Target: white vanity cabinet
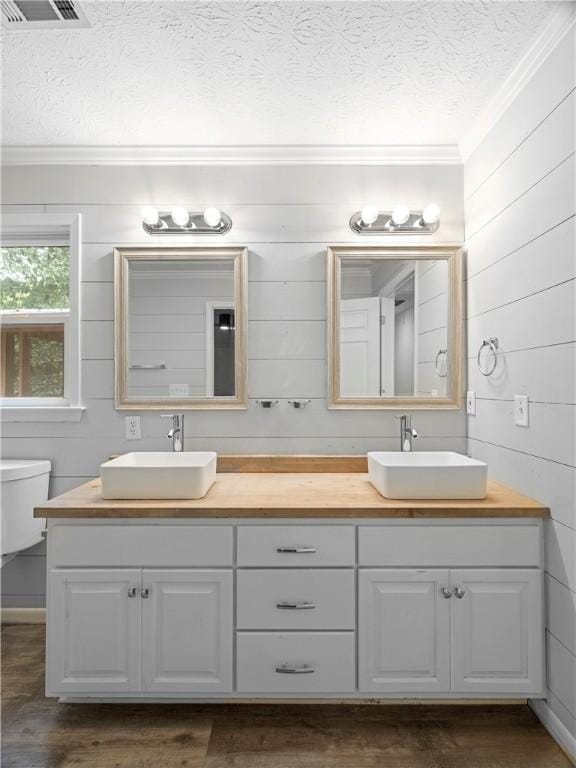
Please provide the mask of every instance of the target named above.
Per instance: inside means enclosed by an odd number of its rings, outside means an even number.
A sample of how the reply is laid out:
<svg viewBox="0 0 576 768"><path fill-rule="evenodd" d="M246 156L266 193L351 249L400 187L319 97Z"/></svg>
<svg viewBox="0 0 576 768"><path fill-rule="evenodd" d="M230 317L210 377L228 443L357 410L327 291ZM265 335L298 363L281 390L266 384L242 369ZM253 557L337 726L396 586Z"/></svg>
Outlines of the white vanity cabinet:
<svg viewBox="0 0 576 768"><path fill-rule="evenodd" d="M46 686L48 694L81 693L107 693L130 692L140 689L141 634L140 629L141 606L140 601L141 571L129 569L54 569L48 576L47 631L47 667Z"/></svg>
<svg viewBox="0 0 576 768"><path fill-rule="evenodd" d="M471 570L380 569L359 571L359 690L369 692L396 693L406 692L539 694L542 690L543 649L541 575L540 570L487 568Z"/></svg>
<svg viewBox="0 0 576 768"><path fill-rule="evenodd" d="M448 590L449 570L376 569L359 571L359 689L368 692L428 692L443 693L450 691L450 646L449 601L442 596L442 590Z"/></svg>
<svg viewBox="0 0 576 768"><path fill-rule="evenodd" d="M543 697L545 690L543 671L542 520L534 518L426 518L338 519L194 518L161 518L48 520L47 695L86 698L168 700L307 698L483 698Z"/></svg>
<svg viewBox="0 0 576 768"><path fill-rule="evenodd" d="M110 569L54 569L49 575L49 590L47 648L47 690L49 694L73 694L159 692L207 692L232 690L233 607L231 570L202 570Z"/></svg>
<svg viewBox="0 0 576 768"><path fill-rule="evenodd" d="M464 693L509 693L528 694L537 693L543 689L543 656L542 575L538 569L496 569L452 570L451 577L453 597L450 601L451 619L452 683L453 690Z"/></svg>

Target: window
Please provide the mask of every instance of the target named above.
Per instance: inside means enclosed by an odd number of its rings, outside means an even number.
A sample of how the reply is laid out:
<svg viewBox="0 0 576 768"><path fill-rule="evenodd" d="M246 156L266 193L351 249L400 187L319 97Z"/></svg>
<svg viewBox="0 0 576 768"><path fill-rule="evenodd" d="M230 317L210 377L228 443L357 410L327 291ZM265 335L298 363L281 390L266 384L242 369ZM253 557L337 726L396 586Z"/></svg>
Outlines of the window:
<svg viewBox="0 0 576 768"><path fill-rule="evenodd" d="M0 316L1 362L0 393L4 419L37 418L51 421L53 416L75 419L74 410L80 418L79 394L78 262L79 217L45 216L4 216L2 231L3 240L0 252Z"/></svg>
<svg viewBox="0 0 576 768"><path fill-rule="evenodd" d="M64 376L65 354L65 327L69 318L69 246L23 246L3 247L0 252L0 307L2 324L1 333L1 355L2 371L0 395L6 398L65 398Z"/></svg>

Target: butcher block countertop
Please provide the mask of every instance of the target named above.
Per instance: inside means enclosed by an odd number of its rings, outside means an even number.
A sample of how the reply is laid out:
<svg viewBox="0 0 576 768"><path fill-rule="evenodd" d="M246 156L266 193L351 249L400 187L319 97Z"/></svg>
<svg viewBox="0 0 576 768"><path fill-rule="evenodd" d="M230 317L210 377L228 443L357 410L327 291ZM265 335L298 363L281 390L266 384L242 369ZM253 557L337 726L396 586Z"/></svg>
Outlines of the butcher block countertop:
<svg viewBox="0 0 576 768"><path fill-rule="evenodd" d="M549 511L547 507L495 481L488 481L488 496L482 500L394 500L383 498L370 483L366 474L364 457L350 457L347 465L341 456L331 464L328 457L307 462L300 456L293 463L286 457L279 457L277 462L270 457L249 460L219 457L219 471L216 481L206 496L199 500L104 500L101 495L101 481L96 479L57 497L35 509L35 516L45 518L358 518L446 518L469 517L475 518L548 517ZM308 467L311 471L288 471Z"/></svg>

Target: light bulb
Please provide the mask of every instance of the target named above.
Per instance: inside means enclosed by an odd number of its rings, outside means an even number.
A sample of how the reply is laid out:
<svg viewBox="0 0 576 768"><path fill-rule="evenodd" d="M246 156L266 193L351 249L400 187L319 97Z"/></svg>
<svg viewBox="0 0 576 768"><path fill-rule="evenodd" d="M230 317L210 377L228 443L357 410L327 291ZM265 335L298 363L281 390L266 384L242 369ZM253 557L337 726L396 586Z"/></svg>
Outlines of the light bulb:
<svg viewBox="0 0 576 768"><path fill-rule="evenodd" d="M399 205L394 208L392 212L392 221L394 225L399 226L403 225L409 220L410 216L410 212L409 208L403 205Z"/></svg>
<svg viewBox="0 0 576 768"><path fill-rule="evenodd" d="M141 211L142 220L146 225L154 227L158 225L159 221L159 214L156 208L152 206L144 206Z"/></svg>
<svg viewBox="0 0 576 768"><path fill-rule="evenodd" d="M220 223L222 219L222 214L217 208L213 207L209 207L204 210L203 215L204 222L211 227L217 227Z"/></svg>
<svg viewBox="0 0 576 768"><path fill-rule="evenodd" d="M172 209L171 213L171 217L174 223L178 226L182 227L186 227L189 221L189 213L187 209L179 206Z"/></svg>
<svg viewBox="0 0 576 768"><path fill-rule="evenodd" d="M362 223L369 225L373 224L377 220L379 213L378 207L371 205L365 205L361 210L360 215Z"/></svg>
<svg viewBox="0 0 576 768"><path fill-rule="evenodd" d="M422 219L424 223L430 225L434 224L439 221L440 215L440 207L436 204L428 204L424 209L422 215Z"/></svg>

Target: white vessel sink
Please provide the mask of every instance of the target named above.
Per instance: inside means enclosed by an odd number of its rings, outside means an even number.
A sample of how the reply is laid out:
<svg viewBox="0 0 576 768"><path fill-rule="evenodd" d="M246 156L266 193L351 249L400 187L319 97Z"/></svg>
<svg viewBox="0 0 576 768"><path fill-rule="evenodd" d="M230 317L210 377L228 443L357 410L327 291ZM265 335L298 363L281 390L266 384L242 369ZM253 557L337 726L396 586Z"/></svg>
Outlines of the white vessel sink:
<svg viewBox="0 0 576 768"><path fill-rule="evenodd" d="M383 496L393 499L479 499L486 497L487 465L482 462L454 452L368 452L369 480Z"/></svg>
<svg viewBox="0 0 576 768"><path fill-rule="evenodd" d="M198 499L205 496L216 479L217 454L213 452L135 452L120 456L101 465L102 495L104 499Z"/></svg>

